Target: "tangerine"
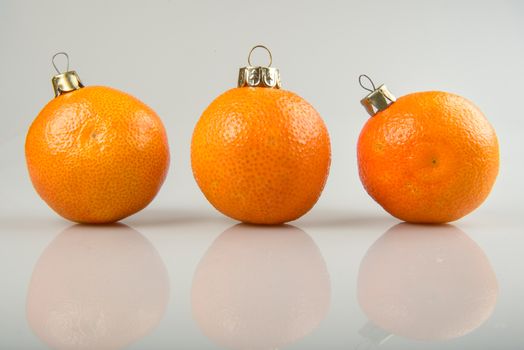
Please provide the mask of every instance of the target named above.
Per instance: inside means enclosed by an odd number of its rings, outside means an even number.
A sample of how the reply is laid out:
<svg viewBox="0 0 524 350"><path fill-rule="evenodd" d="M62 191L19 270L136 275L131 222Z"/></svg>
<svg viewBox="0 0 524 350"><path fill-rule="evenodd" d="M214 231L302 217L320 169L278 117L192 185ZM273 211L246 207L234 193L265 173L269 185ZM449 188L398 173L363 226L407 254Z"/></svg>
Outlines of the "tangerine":
<svg viewBox="0 0 524 350"><path fill-rule="evenodd" d="M32 182L37 192L48 205L64 218L81 223L107 223L117 221L139 211L149 204L158 192L166 176L169 163L169 152L167 138L162 122L155 112L143 103L130 95L108 87L90 86L66 93L51 100L42 110L32 124L26 137L25 150L27 165Z"/></svg>
<svg viewBox="0 0 524 350"><path fill-rule="evenodd" d="M433 91L413 93L402 97L369 119L362 130L358 142L358 163L360 178L367 192L388 212L401 220L417 223L442 223L457 220L474 210L486 199L491 190L497 176L499 167L499 148L495 131L479 109L470 101L460 96L444 92Z"/></svg>
<svg viewBox="0 0 524 350"><path fill-rule="evenodd" d="M318 199L323 189L328 175L330 163L330 142L327 128L317 111L306 101L294 93L280 89L261 87L242 87L229 90L214 100L202 115L194 130L191 148L191 160L194 177L205 196L216 209L228 216L243 222L259 224L278 224L297 219L311 209Z"/></svg>

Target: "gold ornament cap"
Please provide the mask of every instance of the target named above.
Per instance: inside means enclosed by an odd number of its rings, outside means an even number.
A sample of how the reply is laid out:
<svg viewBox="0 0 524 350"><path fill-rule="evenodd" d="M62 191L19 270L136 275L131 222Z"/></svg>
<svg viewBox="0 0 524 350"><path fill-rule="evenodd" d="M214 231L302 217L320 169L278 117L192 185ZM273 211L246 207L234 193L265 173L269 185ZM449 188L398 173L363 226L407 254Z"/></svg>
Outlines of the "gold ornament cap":
<svg viewBox="0 0 524 350"><path fill-rule="evenodd" d="M237 87L258 87L275 88L277 89L281 88L281 83L279 70L277 68L271 67L272 61L272 55L269 49L262 45L255 45L250 51L248 57L248 66L239 69L238 83ZM251 63L251 55L256 48L262 48L266 50L269 56L269 64L266 66L253 66Z"/></svg>
<svg viewBox="0 0 524 350"><path fill-rule="evenodd" d="M383 84L376 88L374 83L368 76L363 74L359 76L359 83L362 88L370 92L369 94L360 101L361 103L366 109L369 115L373 116L379 112L386 109L390 105L396 101L395 97L387 88L387 87ZM363 78L367 79L370 84L372 89L365 86L362 81Z"/></svg>
<svg viewBox="0 0 524 350"><path fill-rule="evenodd" d="M69 71L69 56L64 52L60 52L55 54L52 58L52 63L55 69L59 74L53 76L52 81L53 89L56 97L65 93L79 89L84 87L76 71ZM61 73L57 67L55 63L55 59L58 55L62 55L66 57L67 61L67 66L66 71Z"/></svg>

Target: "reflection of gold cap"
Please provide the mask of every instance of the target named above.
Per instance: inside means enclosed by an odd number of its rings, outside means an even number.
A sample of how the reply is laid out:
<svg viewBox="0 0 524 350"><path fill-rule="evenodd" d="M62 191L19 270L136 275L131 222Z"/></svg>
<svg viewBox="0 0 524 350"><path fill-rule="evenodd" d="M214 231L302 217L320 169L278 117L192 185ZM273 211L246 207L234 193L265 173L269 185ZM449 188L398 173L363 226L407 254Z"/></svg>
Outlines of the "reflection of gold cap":
<svg viewBox="0 0 524 350"><path fill-rule="evenodd" d="M384 84L380 85L377 89L371 79L366 75L361 75L359 78L359 82L362 87L371 92L360 101L370 115L373 116L377 113L385 109L391 104L396 101L396 99L387 88ZM362 78L366 78L370 83L373 89L366 88L362 82Z"/></svg>
<svg viewBox="0 0 524 350"><path fill-rule="evenodd" d="M75 71L69 71L69 57L67 53L63 52L59 52L52 56L52 63L54 67L58 74L52 78L52 83L54 91L56 97L64 93L76 90L80 88L84 87L79 77ZM67 66L65 72L61 72L57 67L55 62L55 58L60 55L65 56L67 61Z"/></svg>
<svg viewBox="0 0 524 350"><path fill-rule="evenodd" d="M272 61L272 56L270 50L266 47L262 45L257 45L250 50L248 57L248 66L240 68L238 80L238 87L256 87L279 88L281 87L280 74L278 68L271 67ZM263 48L268 52L270 60L268 66L252 66L251 61L251 55L256 48Z"/></svg>

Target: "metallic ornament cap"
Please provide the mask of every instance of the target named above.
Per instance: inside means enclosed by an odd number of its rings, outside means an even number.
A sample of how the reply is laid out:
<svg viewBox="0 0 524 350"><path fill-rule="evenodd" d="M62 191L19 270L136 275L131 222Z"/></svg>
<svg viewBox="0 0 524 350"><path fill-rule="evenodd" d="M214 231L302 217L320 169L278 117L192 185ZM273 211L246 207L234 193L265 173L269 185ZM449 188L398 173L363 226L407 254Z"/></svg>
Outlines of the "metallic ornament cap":
<svg viewBox="0 0 524 350"><path fill-rule="evenodd" d="M238 79L238 87L256 87L277 88L277 89L281 88L281 83L279 69L271 67L272 61L272 55L270 50L266 47L262 45L255 45L250 51L248 55L248 66L240 68ZM269 62L267 66L253 66L251 63L251 56L253 51L258 48L265 49L269 57Z"/></svg>
<svg viewBox="0 0 524 350"><path fill-rule="evenodd" d="M376 90L373 91L361 100L361 104L365 107L368 113L372 116L381 111L385 109L391 104L396 101L396 99L387 88L384 84L379 86Z"/></svg>
<svg viewBox="0 0 524 350"><path fill-rule="evenodd" d="M277 88L277 89L281 88L281 83L279 70L277 68L269 67L264 67L260 66L256 67L248 66L240 68L239 72L238 81L238 87L258 87Z"/></svg>
<svg viewBox="0 0 524 350"><path fill-rule="evenodd" d="M373 116L379 112L386 109L391 104L396 101L395 97L387 88L384 84L383 84L376 88L372 80L366 75L361 75L359 78L359 82L362 88L371 92L359 102L366 108L369 115ZM366 78L371 85L372 89L365 86L362 81L362 78Z"/></svg>
<svg viewBox="0 0 524 350"><path fill-rule="evenodd" d="M54 76L52 79L52 83L54 91L56 97L65 93L79 89L85 87L80 80L79 76L77 75L76 71L68 71Z"/></svg>

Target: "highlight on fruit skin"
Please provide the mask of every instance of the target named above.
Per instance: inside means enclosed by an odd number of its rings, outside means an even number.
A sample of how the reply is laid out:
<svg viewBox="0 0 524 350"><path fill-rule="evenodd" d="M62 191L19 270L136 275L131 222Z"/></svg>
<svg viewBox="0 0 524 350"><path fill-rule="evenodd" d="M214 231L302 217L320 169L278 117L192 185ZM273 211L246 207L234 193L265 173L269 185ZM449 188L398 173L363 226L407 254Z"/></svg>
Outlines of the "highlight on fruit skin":
<svg viewBox="0 0 524 350"><path fill-rule="evenodd" d="M30 178L38 194L52 209L65 218L80 223L110 223L120 220L141 210L153 200L163 183L168 170L170 156L166 132L158 115L149 107L131 95L108 87L83 85L74 71L60 72L53 61L56 56L63 53L57 53L52 60L58 73L52 80L56 96L40 112L29 128L25 144L25 154Z"/></svg>
<svg viewBox="0 0 524 350"><path fill-rule="evenodd" d="M481 205L488 196L495 182L499 167L499 147L495 131L479 109L470 101L458 95L437 91L414 93L401 97L388 105L369 118L363 128L358 139L357 154L360 179L368 194L388 212L401 220L416 223L444 223L460 219Z"/></svg>
<svg viewBox="0 0 524 350"><path fill-rule="evenodd" d="M369 332L370 335L387 333L411 339L426 341L434 341L458 338L474 331L490 318L496 306L499 289L496 274L483 250L469 237L459 229L452 225L415 225L407 223L400 223L389 229L369 248L360 264L357 283L357 291L358 303L370 322L366 328L378 328L383 332Z"/></svg>

